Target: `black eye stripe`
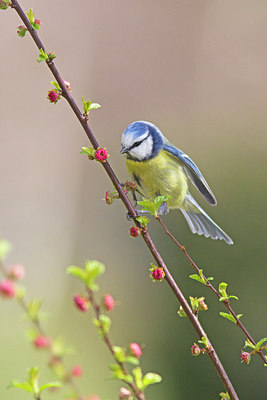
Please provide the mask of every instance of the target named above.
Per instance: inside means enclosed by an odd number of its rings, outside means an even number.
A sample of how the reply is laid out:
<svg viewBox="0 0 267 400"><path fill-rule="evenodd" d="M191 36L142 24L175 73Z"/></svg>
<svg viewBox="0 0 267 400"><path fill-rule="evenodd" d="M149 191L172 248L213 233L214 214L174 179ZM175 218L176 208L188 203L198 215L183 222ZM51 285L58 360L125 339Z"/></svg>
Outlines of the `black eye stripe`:
<svg viewBox="0 0 267 400"><path fill-rule="evenodd" d="M145 138L139 141L134 143L131 147L128 148L128 151L133 149L134 148L139 146L143 141L147 139L149 135L148 134Z"/></svg>
<svg viewBox="0 0 267 400"><path fill-rule="evenodd" d="M137 142L136 142L127 150L131 150L136 147L140 145L143 141L144 140Z"/></svg>

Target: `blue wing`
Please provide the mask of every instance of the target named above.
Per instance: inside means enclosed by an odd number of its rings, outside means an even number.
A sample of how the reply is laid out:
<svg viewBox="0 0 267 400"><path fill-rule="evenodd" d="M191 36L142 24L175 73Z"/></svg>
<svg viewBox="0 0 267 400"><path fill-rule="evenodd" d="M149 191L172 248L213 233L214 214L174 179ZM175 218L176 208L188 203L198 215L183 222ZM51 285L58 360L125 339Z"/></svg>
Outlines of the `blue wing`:
<svg viewBox="0 0 267 400"><path fill-rule="evenodd" d="M195 186L196 186L209 204L213 205L217 204L215 197L204 178L200 171L196 165L185 153L173 146L169 144L164 144L163 149L169 153L173 156L177 158L183 163L183 167L186 174L190 179Z"/></svg>

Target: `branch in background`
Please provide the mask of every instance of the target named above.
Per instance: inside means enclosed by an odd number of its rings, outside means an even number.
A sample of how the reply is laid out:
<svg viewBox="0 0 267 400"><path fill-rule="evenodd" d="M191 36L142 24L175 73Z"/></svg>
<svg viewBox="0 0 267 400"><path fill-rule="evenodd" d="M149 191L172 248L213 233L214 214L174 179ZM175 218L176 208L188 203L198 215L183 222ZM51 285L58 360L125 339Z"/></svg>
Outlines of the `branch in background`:
<svg viewBox="0 0 267 400"><path fill-rule="evenodd" d="M158 374L152 373L148 373L143 376L141 368L139 365L139 357L143 354L140 346L136 343L129 344L130 354L122 347L113 345L110 336L111 319L102 312L101 305L96 302L95 293L98 289L98 285L94 282L97 278L104 273L105 269L104 265L97 261L86 261L83 269L76 266L71 266L67 268L67 273L74 275L84 283L88 294L88 298L77 296L73 297L78 308L82 311L88 311L89 305L91 305L96 317L93 324L98 328L98 332L107 346L116 364L109 365L112 372L112 377L126 383L130 388L135 396L138 400L145 400L145 396L144 391L149 385L161 382L161 378ZM111 295L104 295L104 303L106 311L113 311L115 303ZM130 373L125 365L126 363L135 366Z"/></svg>
<svg viewBox="0 0 267 400"><path fill-rule="evenodd" d="M165 279L185 312L197 333L200 339L206 338L207 349L207 353L211 359L220 377L222 382L230 396L231 400L238 400L238 397L227 374L226 373L213 347L207 338L206 334L197 318L192 311L165 264L149 234L147 228L142 226L136 218L136 211L126 195L109 163L105 160L102 164L105 170L112 182L129 213L133 218L138 228L142 228L142 236L153 257L157 263L159 267L163 269L165 274ZM89 140L96 151L100 147L88 123L88 115L82 114L76 103L70 94L65 82L60 75L53 61L54 57L53 53L46 53L45 48L38 35L36 29L24 13L17 0L12 0L10 4L13 9L17 12L40 51L40 53L54 76L61 90L62 96L64 96L81 124Z"/></svg>
<svg viewBox="0 0 267 400"><path fill-rule="evenodd" d="M69 372L64 362L63 356L66 354L67 350L61 342L52 339L45 331L42 325L42 313L40 309L42 301L36 300L32 300L27 303L25 297L25 288L15 284L15 281L20 280L24 277L25 272L24 267L20 264L16 264L9 268L5 268L2 261L9 250L10 246L8 242L1 240L0 243L0 271L6 279L0 283L0 295L7 298L16 298L17 302L21 306L27 317L31 322L35 329L30 332L30 337L33 344L37 349L43 349L47 351L49 358L48 365L62 383L70 385L71 388L77 400L84 400L85 398L81 393L79 388L75 381L74 377L79 376L75 371L75 366L71 372ZM29 373L29 379L37 378L37 372L31 370L34 374Z"/></svg>
<svg viewBox="0 0 267 400"><path fill-rule="evenodd" d="M229 300L230 297L234 297L237 299L235 296L227 296L223 297L223 295L217 291L215 287L211 284L210 279L206 277L193 260L186 250L185 246L181 245L168 229L159 216L155 217L159 222L163 228L165 232L173 241L179 248L183 253L189 261L191 266L197 271L199 278L200 279L196 279L200 281L202 277L202 282L206 286L211 289L211 290L227 308L233 317L233 321L244 333L247 339L255 346L257 346L256 342L240 320L240 315L236 315L233 309L230 305ZM267 363L267 359L260 348L256 353L261 357L265 364ZM226 314L226 317L230 314Z"/></svg>

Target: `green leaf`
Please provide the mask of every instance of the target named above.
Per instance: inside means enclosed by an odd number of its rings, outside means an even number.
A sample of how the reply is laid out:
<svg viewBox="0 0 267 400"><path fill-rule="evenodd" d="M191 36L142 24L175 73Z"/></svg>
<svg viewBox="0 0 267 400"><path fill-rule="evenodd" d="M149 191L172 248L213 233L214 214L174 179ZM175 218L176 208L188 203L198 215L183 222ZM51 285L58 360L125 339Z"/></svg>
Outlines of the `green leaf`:
<svg viewBox="0 0 267 400"><path fill-rule="evenodd" d="M75 276L79 279L83 281L84 282L86 282L87 276L87 274L85 270L79 267L75 266L69 266L66 270L67 273Z"/></svg>
<svg viewBox="0 0 267 400"><path fill-rule="evenodd" d="M110 328L111 324L111 319L107 316L103 314L102 313L99 317L100 322L102 325L102 329L105 334L109 333Z"/></svg>
<svg viewBox="0 0 267 400"><path fill-rule="evenodd" d="M138 201L137 203L141 206L147 211L151 213L151 214L155 216L157 211L153 202L153 200L148 200L144 198L143 199L142 201Z"/></svg>
<svg viewBox="0 0 267 400"><path fill-rule="evenodd" d="M190 278L199 282L205 285L207 285L208 281L215 279L213 277L209 277L205 279L203 273L203 269L199 269L199 274L194 274L189 276Z"/></svg>
<svg viewBox="0 0 267 400"><path fill-rule="evenodd" d="M101 105L97 103L91 103L89 108L89 112L92 108L93 109L101 108Z"/></svg>
<svg viewBox="0 0 267 400"><path fill-rule="evenodd" d="M143 226L147 226L147 225L149 222L150 221L147 217L143 216L140 216L135 219L140 222Z"/></svg>
<svg viewBox="0 0 267 400"><path fill-rule="evenodd" d="M39 392L41 392L45 389L54 387L58 387L58 388L62 387L62 383L58 381L54 381L56 382L50 382L41 386L39 390Z"/></svg>
<svg viewBox="0 0 267 400"><path fill-rule="evenodd" d="M256 349L257 343L256 346L248 339L247 340L246 338L244 347L249 347L253 349Z"/></svg>
<svg viewBox="0 0 267 400"><path fill-rule="evenodd" d="M51 81L50 83L55 87L57 91L61 91L61 89L59 85L56 81Z"/></svg>
<svg viewBox="0 0 267 400"><path fill-rule="evenodd" d="M34 14L32 9L29 9L28 13L27 11L26 13L28 17L30 23L33 24L34 22Z"/></svg>
<svg viewBox="0 0 267 400"><path fill-rule="evenodd" d="M267 338L264 338L260 340L260 341L256 343L256 350L260 350L259 349L262 345L263 343L267 341Z"/></svg>
<svg viewBox="0 0 267 400"><path fill-rule="evenodd" d="M40 50L39 57L37 60L38 63L42 62L43 60L47 61L49 57L48 56L46 52L41 48Z"/></svg>
<svg viewBox="0 0 267 400"><path fill-rule="evenodd" d="M122 347L118 346L113 346L112 348L114 352L115 359L120 362L121 362L121 363L125 361L125 351Z"/></svg>
<svg viewBox="0 0 267 400"><path fill-rule="evenodd" d="M86 278L85 282L88 288L94 291L98 290L98 285L94 282L96 278L103 274L105 271L105 265L95 260L91 260L93 261L86 261L85 264Z"/></svg>
<svg viewBox="0 0 267 400"><path fill-rule="evenodd" d="M4 240L0 240L0 260L3 261L12 249L12 247L11 243L6 240L2 239Z"/></svg>
<svg viewBox="0 0 267 400"><path fill-rule="evenodd" d="M34 22L34 23L31 24L33 29L35 30L39 30L40 29L40 25Z"/></svg>
<svg viewBox="0 0 267 400"><path fill-rule="evenodd" d="M167 202L171 197L172 196L157 196L154 200L154 204L157 210L158 210L161 205L163 202Z"/></svg>
<svg viewBox="0 0 267 400"><path fill-rule="evenodd" d="M237 300L238 300L238 297L233 295L228 296L228 299L233 298Z"/></svg>
<svg viewBox="0 0 267 400"><path fill-rule="evenodd" d="M143 376L142 372L141 367L137 367L132 370L132 372L137 387L141 392L143 389Z"/></svg>
<svg viewBox="0 0 267 400"><path fill-rule="evenodd" d="M224 282L221 282L219 285L219 291L221 295L227 298L228 297L226 291L226 287L227 289L228 284Z"/></svg>
<svg viewBox="0 0 267 400"><path fill-rule="evenodd" d="M94 158L95 152L95 150L93 148L89 147L82 147L82 151L81 149L80 154L85 154L91 157L92 158Z"/></svg>
<svg viewBox="0 0 267 400"><path fill-rule="evenodd" d="M31 385L28 382L24 381L26 382L21 382L13 380L14 381L11 381L8 387L9 388L19 388L28 392L33 393L33 389Z"/></svg>
<svg viewBox="0 0 267 400"><path fill-rule="evenodd" d="M34 299L30 300L27 306L27 312L28 316L32 321L36 321L39 320L40 314L40 309L42 305L43 301L44 300L37 299Z"/></svg>
<svg viewBox="0 0 267 400"><path fill-rule="evenodd" d="M230 400L230 396L229 396L228 392L221 392L220 394L221 400L228 400L229 399Z"/></svg>
<svg viewBox="0 0 267 400"><path fill-rule="evenodd" d="M162 381L162 377L158 374L149 372L150 373L145 374L142 384L143 390L148 386L156 383L160 383Z"/></svg>
<svg viewBox="0 0 267 400"><path fill-rule="evenodd" d="M200 341L199 339L198 342L204 345L206 349L207 348L209 347L209 343L208 340L207 335L203 336Z"/></svg>
<svg viewBox="0 0 267 400"><path fill-rule="evenodd" d="M205 281L198 275L197 274L193 274L189 276L190 278L199 282L205 285Z"/></svg>
<svg viewBox="0 0 267 400"><path fill-rule="evenodd" d="M220 312L220 314L222 317L227 319L235 323L235 324L237 323L235 319L232 314L228 313ZM238 314L237 317L239 319L244 315L242 314Z"/></svg>
<svg viewBox="0 0 267 400"><path fill-rule="evenodd" d="M127 356L124 361L126 363L128 363L134 365L138 365L139 363L139 362L138 358L131 356Z"/></svg>
<svg viewBox="0 0 267 400"><path fill-rule="evenodd" d="M101 106L100 104L96 103L92 103L90 99L87 101L84 100L82 96L82 100L84 111L84 115L88 116L90 110L100 108Z"/></svg>
<svg viewBox="0 0 267 400"><path fill-rule="evenodd" d="M129 383L131 383L133 382L133 378L132 376L128 374L124 374L124 373L120 365L116 364L111 364L110 363L109 368L112 372L112 378L120 380L123 380Z"/></svg>

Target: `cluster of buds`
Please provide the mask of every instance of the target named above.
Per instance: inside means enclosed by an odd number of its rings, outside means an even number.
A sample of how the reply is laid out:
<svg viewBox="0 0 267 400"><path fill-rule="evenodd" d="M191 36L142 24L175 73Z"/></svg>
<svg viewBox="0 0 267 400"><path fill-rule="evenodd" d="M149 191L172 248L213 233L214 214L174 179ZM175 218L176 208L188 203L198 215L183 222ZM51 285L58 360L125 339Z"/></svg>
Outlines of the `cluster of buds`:
<svg viewBox="0 0 267 400"><path fill-rule="evenodd" d="M241 361L242 362L246 363L244 364L249 364L251 360L251 353L243 351L242 351L240 355Z"/></svg>
<svg viewBox="0 0 267 400"><path fill-rule="evenodd" d="M200 348L198 344L194 343L191 347L191 352L192 356L198 356L202 353L206 353L206 348Z"/></svg>
<svg viewBox="0 0 267 400"><path fill-rule="evenodd" d="M5 272L6 277L7 278L0 282L0 296L4 298L14 298L18 295L18 290L16 286L14 281L19 281L23 279L25 275L25 270L23 265L19 264L14 264L7 268Z"/></svg>
<svg viewBox="0 0 267 400"><path fill-rule="evenodd" d="M73 297L74 303L79 310L83 312L84 312L88 311L90 304L88 299L84 297L77 295L76 295Z"/></svg>
<svg viewBox="0 0 267 400"><path fill-rule="evenodd" d="M6 10L10 5L10 0L0 0L0 9L2 10Z"/></svg>
<svg viewBox="0 0 267 400"><path fill-rule="evenodd" d="M204 311L208 309L208 307L206 303L204 302L205 298L204 297L196 298L198 297L194 298L192 296L188 297L190 298L191 306L194 314L197 315L199 311Z"/></svg>
<svg viewBox="0 0 267 400"><path fill-rule="evenodd" d="M165 276L165 272L164 272L163 268L157 267L153 264L152 265L151 263L152 267L150 270L151 273L150 276L153 280L154 281L161 281L163 280Z"/></svg>
<svg viewBox="0 0 267 400"><path fill-rule="evenodd" d="M107 150L105 149L107 148L100 148L100 147L95 151L94 158L95 159L97 160L95 161L101 162L105 162L109 156L109 154Z"/></svg>
<svg viewBox="0 0 267 400"><path fill-rule="evenodd" d="M109 205L113 204L113 203L115 199L119 199L119 197L120 197L118 192L116 191L110 192L112 191L106 191L105 196L105 201L107 205ZM123 189L125 194L127 194L129 189L125 188Z"/></svg>
<svg viewBox="0 0 267 400"><path fill-rule="evenodd" d="M140 236L140 235L142 231L142 229L136 226L131 226L130 230L129 228L129 233L131 237L135 238L139 236Z"/></svg>
<svg viewBox="0 0 267 400"><path fill-rule="evenodd" d="M134 182L127 180L124 185L126 190L129 191L135 191L137 190L137 186Z"/></svg>
<svg viewBox="0 0 267 400"><path fill-rule="evenodd" d="M26 26L22 25L19 25L17 28L17 32L18 36L22 38L26 35L27 31L27 30Z"/></svg>
<svg viewBox="0 0 267 400"><path fill-rule="evenodd" d="M55 88L48 91L48 95L47 97L50 103L52 103L56 104L59 99L60 99L62 95L62 91L58 83L52 81L51 83L53 84ZM68 91L71 91L71 86L70 82L64 80L64 84L65 84ZM50 52L47 57L51 60L52 60L55 58L55 54Z"/></svg>

